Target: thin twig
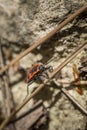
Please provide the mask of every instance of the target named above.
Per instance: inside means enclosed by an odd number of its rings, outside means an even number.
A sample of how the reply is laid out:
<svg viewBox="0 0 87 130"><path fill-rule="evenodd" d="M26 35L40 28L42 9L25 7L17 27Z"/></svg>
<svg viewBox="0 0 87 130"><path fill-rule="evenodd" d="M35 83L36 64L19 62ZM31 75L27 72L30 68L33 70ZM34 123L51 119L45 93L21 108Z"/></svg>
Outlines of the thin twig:
<svg viewBox="0 0 87 130"><path fill-rule="evenodd" d="M38 41L33 45L20 54L7 65L3 67L0 71L0 75L1 74L6 71L9 67L13 65L26 55L36 48L42 44L50 38L55 34L62 28L70 22L77 16L83 12L83 11L87 10L87 2L83 7L79 9L73 14L70 15L72 16L70 16L56 27L55 28L55 29L50 32L45 36Z"/></svg>
<svg viewBox="0 0 87 130"><path fill-rule="evenodd" d="M7 72L2 76L2 80L4 88L4 94L3 94L5 99L5 103L7 110L5 114L5 117L7 115L8 116L13 108L13 103L10 102L12 102L12 98L11 95L12 97L11 90L9 87L9 82L7 74ZM0 44L0 54L1 58L0 56L1 62L1 67L5 66L4 65L3 52L2 46Z"/></svg>
<svg viewBox="0 0 87 130"><path fill-rule="evenodd" d="M62 79L57 79L57 82L61 84L68 84L78 86L83 85L87 85L87 81L81 80L80 79L80 84L78 85L75 83L78 82L78 79L71 81L70 82Z"/></svg>
<svg viewBox="0 0 87 130"><path fill-rule="evenodd" d="M3 105L4 108L2 109L5 109L4 113L5 111L4 116L7 117L9 116L11 112L14 107L14 104L12 98L13 100L11 90L9 87L9 82L7 72L2 76L2 80L3 84L1 85L3 85L2 89L3 91L2 92L3 96L4 106ZM4 65L4 61L3 52L4 54L2 47L0 43L0 55L1 63L1 67L5 66ZM10 126L9 124L9 129L14 130L15 130L14 125L15 124L11 124Z"/></svg>
<svg viewBox="0 0 87 130"><path fill-rule="evenodd" d="M32 98L44 88L46 83L51 79L65 66L79 54L87 45L87 42L83 44L70 56L61 64L58 66L50 76L49 79L46 79L43 84L40 85L30 96L26 98L24 102L16 107L14 111L13 111L9 117L4 120L0 127L0 130L1 130L7 125L5 124L9 124L8 123L15 114L21 109L26 105L24 104L27 104L30 100Z"/></svg>
<svg viewBox="0 0 87 130"><path fill-rule="evenodd" d="M36 126L36 123L37 125L38 126L37 122L38 123L40 123L40 121L44 116L45 120L47 116L46 113L47 112L46 109L45 109L42 101L38 101L34 104L33 104L32 108L29 110L23 113L18 117L15 118L17 119L10 122L9 121L9 126L11 123L15 123L17 129L19 130L23 129L21 130L30 130L32 126ZM43 122L44 124L44 121Z"/></svg>
<svg viewBox="0 0 87 130"><path fill-rule="evenodd" d="M59 86L57 81L55 80L52 81L56 84L57 87L58 85L59 90L60 88L62 92L75 104L79 109L80 110L86 115L87 115L87 110L85 110L85 108L79 103L77 101L65 88Z"/></svg>
<svg viewBox="0 0 87 130"><path fill-rule="evenodd" d="M7 112L6 107L6 102L5 104L6 97L5 86L3 82L3 77L1 77L0 80L0 85L2 93L3 105L2 104L3 110L2 109L3 116L5 116ZM1 48L1 43L0 46L0 68L4 67L3 66L2 51Z"/></svg>
<svg viewBox="0 0 87 130"><path fill-rule="evenodd" d="M17 117L9 122L10 123L8 124L13 123L19 120L28 114L32 113L32 112L43 104L42 100L40 100L34 104L33 105L31 109L29 109L21 114Z"/></svg>

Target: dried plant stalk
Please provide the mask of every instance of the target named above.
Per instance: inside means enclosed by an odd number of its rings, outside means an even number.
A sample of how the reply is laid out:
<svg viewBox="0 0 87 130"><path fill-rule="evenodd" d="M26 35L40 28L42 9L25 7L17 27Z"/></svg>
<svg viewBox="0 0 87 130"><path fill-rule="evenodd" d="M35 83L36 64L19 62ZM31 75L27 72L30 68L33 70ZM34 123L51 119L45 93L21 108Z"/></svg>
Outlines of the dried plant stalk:
<svg viewBox="0 0 87 130"><path fill-rule="evenodd" d="M9 67L13 65L21 59L26 55L36 48L42 44L50 38L55 34L62 28L70 22L77 16L83 12L83 11L87 10L87 4L85 4L82 8L78 9L74 14L70 14L72 15L70 16L56 27L55 29L50 32L45 36L38 41L33 45L20 54L7 65L3 67L0 71L0 75L1 74L6 71Z"/></svg>
<svg viewBox="0 0 87 130"><path fill-rule="evenodd" d="M50 76L50 78L45 80L44 83L39 86L30 96L26 98L22 104L18 105L18 107L16 107L14 111L13 111L9 117L4 120L0 127L0 130L2 130L5 126L17 112L25 106L25 104L27 104L30 100L32 98L44 88L46 83L51 79L65 66L79 54L87 45L87 42L83 44L76 50L75 51L72 55L67 58L63 63L58 66Z"/></svg>

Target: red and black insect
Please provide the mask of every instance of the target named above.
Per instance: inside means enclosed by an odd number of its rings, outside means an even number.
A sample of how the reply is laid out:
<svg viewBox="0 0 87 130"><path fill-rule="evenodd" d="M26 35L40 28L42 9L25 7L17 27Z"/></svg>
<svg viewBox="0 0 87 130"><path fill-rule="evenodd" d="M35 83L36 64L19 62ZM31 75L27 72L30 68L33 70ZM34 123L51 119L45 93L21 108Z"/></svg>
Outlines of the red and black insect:
<svg viewBox="0 0 87 130"><path fill-rule="evenodd" d="M35 64L29 69L28 68L26 82L28 83L27 88L27 95L28 93L28 86L34 82L36 80L41 80L39 81L44 82L45 77L46 78L49 78L49 76L47 72L48 69L51 73L53 70L52 66L50 66L46 67L42 64L37 63Z"/></svg>
<svg viewBox="0 0 87 130"><path fill-rule="evenodd" d="M27 80L26 78L27 83L32 82L30 81L35 81L37 79L41 80L43 83L43 79L40 77L44 77L49 78L48 73L47 74L46 70L52 71L52 69L53 71L52 66L46 67L42 64L37 64L39 63L35 64L27 71Z"/></svg>

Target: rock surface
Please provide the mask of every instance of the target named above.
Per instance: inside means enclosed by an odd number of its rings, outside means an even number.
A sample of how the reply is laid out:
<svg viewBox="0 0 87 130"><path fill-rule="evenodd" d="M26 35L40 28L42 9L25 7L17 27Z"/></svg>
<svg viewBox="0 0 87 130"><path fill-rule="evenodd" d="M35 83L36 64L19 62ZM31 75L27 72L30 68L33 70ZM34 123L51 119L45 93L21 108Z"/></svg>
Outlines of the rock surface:
<svg viewBox="0 0 87 130"><path fill-rule="evenodd" d="M64 2L64 0L12 0L6 1L8 0L0 0L0 33L1 43L9 48L7 50L11 49L12 56L15 57L29 46L33 44L42 37L52 30L55 26L59 24L62 18L66 15L67 15L70 10L73 12L87 2L86 0L68 0ZM84 17L79 17L72 22L66 26L50 40L49 40L43 45L39 47L31 53L26 56L21 60L20 61L20 65L25 68L32 67L30 66L38 61L48 65L52 65L54 69L63 61L70 55L75 51L75 49L87 40L87 15L86 13ZM18 115L29 108L30 108L33 103L34 99L35 100L43 99L45 106L48 107L49 113L49 122L46 127L47 128L40 128L40 130L86 130L85 126L86 124L85 120L85 116L58 90L60 89L55 88L55 86L49 83L46 87L19 112ZM26 89L25 77L18 73L14 74L13 69L12 67L9 71L10 78L10 82L15 102L16 105L21 103L25 97L26 95ZM62 70L62 75L63 79L72 80L73 80L72 69L73 64L80 65L80 58L83 56L87 56L87 50L83 50L77 57ZM86 87L84 88L83 89L84 93L81 97L74 89L69 91L86 109L87 107L87 91ZM31 92L40 84L36 83L33 83L29 88L30 92ZM7 63L9 62L8 60ZM71 71L66 71L69 70ZM45 94L46 96L43 95Z"/></svg>

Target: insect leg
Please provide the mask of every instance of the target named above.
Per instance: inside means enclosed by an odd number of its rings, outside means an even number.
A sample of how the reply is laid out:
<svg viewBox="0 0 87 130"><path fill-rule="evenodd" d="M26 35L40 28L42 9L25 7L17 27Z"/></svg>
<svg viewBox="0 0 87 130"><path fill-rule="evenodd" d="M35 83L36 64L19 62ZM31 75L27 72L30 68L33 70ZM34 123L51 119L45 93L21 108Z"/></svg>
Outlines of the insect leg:
<svg viewBox="0 0 87 130"><path fill-rule="evenodd" d="M49 72L53 72L53 67L51 66L47 66L49 67L45 67L45 70L49 70Z"/></svg>
<svg viewBox="0 0 87 130"><path fill-rule="evenodd" d="M47 72L45 70L44 73L45 75L44 76L49 79L49 76Z"/></svg>
<svg viewBox="0 0 87 130"><path fill-rule="evenodd" d="M30 96L29 89L30 85L32 84L34 80L31 80L27 85L27 94L24 99L24 101L29 94Z"/></svg>
<svg viewBox="0 0 87 130"><path fill-rule="evenodd" d="M38 76L39 80L43 83L46 78L46 76L42 74L41 74L39 75Z"/></svg>

